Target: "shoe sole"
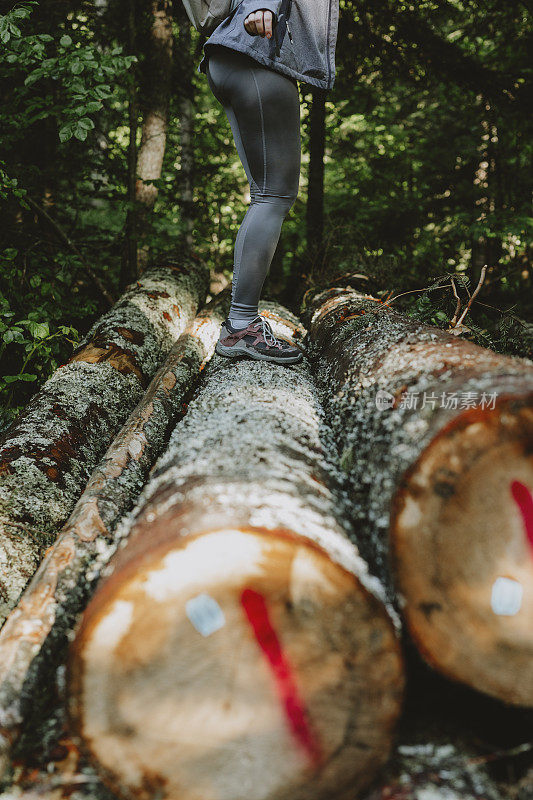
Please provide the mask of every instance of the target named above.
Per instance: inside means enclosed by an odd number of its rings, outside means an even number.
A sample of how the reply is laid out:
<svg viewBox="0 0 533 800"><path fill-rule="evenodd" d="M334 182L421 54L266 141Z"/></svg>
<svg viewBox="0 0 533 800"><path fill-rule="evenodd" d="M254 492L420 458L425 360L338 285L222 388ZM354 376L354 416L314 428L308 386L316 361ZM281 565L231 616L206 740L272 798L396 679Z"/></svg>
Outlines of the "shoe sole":
<svg viewBox="0 0 533 800"><path fill-rule="evenodd" d="M291 364L296 363L302 360L303 356L301 353L292 357L278 357L262 354L252 349L244 348L238 348L238 346L228 347L221 345L219 341L214 349L219 355L231 358L235 358L241 356L247 356L255 360L267 361L280 364Z"/></svg>

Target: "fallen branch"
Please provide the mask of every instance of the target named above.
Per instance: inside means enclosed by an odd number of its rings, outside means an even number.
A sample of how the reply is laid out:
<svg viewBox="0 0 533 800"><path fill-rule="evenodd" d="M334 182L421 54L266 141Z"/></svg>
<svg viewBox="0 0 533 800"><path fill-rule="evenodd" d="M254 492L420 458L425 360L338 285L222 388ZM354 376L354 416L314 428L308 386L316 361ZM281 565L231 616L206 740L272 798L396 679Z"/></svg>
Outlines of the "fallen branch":
<svg viewBox="0 0 533 800"><path fill-rule="evenodd" d="M449 329L459 328L462 324L475 299L482 287L485 279L487 268L486 264L481 270L479 281L477 287L469 298L468 302L461 316L457 320L457 315L460 313L462 306L461 300L457 292L454 280L452 279L452 283L455 297L457 298L457 304L455 312L450 324Z"/></svg>

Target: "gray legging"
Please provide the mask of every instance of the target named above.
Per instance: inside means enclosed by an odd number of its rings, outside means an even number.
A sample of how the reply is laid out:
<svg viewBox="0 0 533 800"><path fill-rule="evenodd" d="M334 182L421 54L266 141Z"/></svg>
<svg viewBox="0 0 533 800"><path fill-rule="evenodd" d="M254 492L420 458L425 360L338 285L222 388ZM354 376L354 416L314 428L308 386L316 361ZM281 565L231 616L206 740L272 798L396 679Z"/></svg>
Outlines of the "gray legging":
<svg viewBox="0 0 533 800"><path fill-rule="evenodd" d="M279 239L282 223L298 194L301 155L299 94L296 81L261 65L249 56L226 47L212 45L209 49L207 76L211 91L224 108L230 124L238 153L250 184L251 201L236 237L234 252L234 266L230 320L251 320L257 313L257 303Z"/></svg>

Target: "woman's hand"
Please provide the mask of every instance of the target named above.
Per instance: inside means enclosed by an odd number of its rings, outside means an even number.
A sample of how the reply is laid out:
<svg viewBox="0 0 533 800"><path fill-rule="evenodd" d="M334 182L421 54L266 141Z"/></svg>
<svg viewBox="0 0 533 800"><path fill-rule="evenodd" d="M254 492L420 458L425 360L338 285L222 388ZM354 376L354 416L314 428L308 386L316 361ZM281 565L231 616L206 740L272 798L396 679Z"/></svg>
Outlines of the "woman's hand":
<svg viewBox="0 0 533 800"><path fill-rule="evenodd" d="M272 36L273 22L273 16L271 11L266 9L261 9L251 13L244 19L244 27L250 35L259 35L263 37L266 36L269 40Z"/></svg>

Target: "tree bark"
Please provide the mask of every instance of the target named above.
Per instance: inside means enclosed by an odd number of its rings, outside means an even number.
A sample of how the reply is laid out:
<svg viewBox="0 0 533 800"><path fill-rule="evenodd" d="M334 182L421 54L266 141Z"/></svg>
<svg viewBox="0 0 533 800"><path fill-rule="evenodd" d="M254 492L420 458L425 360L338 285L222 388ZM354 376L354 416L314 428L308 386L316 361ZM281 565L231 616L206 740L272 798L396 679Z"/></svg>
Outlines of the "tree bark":
<svg viewBox="0 0 533 800"><path fill-rule="evenodd" d="M0 616L2 622L39 563L44 547L52 541L60 525L66 520L90 475L117 430L140 398L149 380L194 315L206 292L207 276L205 270L187 268L169 263L148 270L141 280L131 285L116 305L96 322L66 364L59 368L30 401L26 409L0 439Z"/></svg>
<svg viewBox="0 0 533 800"><path fill-rule="evenodd" d="M163 786L167 796L219 800L352 798L387 758L402 696L403 665L392 617L383 602L383 592L348 539L324 443L323 418L306 365L288 368L249 360L235 363L216 357L207 369L202 388L173 432L167 450L157 462L134 510L121 523L130 540L117 554L86 611L71 650L67 682L72 722L108 784L125 797L150 798ZM288 312L269 308L276 329L291 330L277 321Z"/></svg>
<svg viewBox="0 0 533 800"><path fill-rule="evenodd" d="M309 118L309 159L308 192L306 215L307 237L307 246L313 265L317 266L321 264L323 254L324 216L324 166L325 144L325 91L313 87L312 94L312 100Z"/></svg>
<svg viewBox="0 0 533 800"><path fill-rule="evenodd" d="M93 473L84 491L53 545L49 548L38 570L0 632L0 762L8 769L10 751L32 709L37 696L50 690L46 683L63 654L66 638L76 616L81 611L100 572L121 540L113 535L119 518L130 509L167 437L182 410L183 402L194 387L201 370L213 353L221 324L229 308L229 291L225 291L204 308L174 345L140 401L127 420Z"/></svg>
<svg viewBox="0 0 533 800"><path fill-rule="evenodd" d="M173 40L171 6L170 0L150 0L149 4L153 21L148 41L145 90L143 100L143 117L141 141L137 158L137 177L135 198L137 207L136 218L139 236L138 259L138 268L142 274L149 256L149 247L146 242L142 244L142 238L146 233L147 219L154 206L159 191L152 181L160 179L166 144L166 137L172 74Z"/></svg>
<svg viewBox="0 0 533 800"><path fill-rule="evenodd" d="M474 177L474 186L475 206L478 216L476 221L488 227L502 202L496 187L498 182L497 169L498 129L494 121L494 113L490 102L482 95L478 95L477 100L481 116L481 142L478 149L479 160ZM497 237L490 237L483 233L474 240L472 247L472 269L474 285L478 280L481 270L485 264L489 268L489 274L493 272L501 256L502 246L501 239Z"/></svg>
<svg viewBox="0 0 533 800"><path fill-rule="evenodd" d="M189 96L181 98L179 104L180 130L180 162L179 185L177 189L180 198L181 220L184 251L190 253L194 245L193 229L195 224L194 185L194 135L195 107L194 102Z"/></svg>
<svg viewBox="0 0 533 800"><path fill-rule="evenodd" d="M129 135L127 159L127 188L128 208L126 216L120 278L120 288L122 289L137 277L137 226L135 201L137 166L137 135L138 125L137 82L137 70L135 64L130 66L129 85L128 116ZM136 13L136 4L134 0L130 0L128 4L128 43L130 55L135 53Z"/></svg>
<svg viewBox="0 0 533 800"><path fill-rule="evenodd" d="M179 48L179 62L176 66L179 70L179 87L178 108L180 137L179 144L179 171L176 175L176 194L179 198L181 215L181 223L184 251L190 254L194 245L193 231L196 219L194 204L195 164L194 142L195 130L195 91L193 78L196 62L192 47L191 34L191 26L181 3L178 17L179 31L177 43Z"/></svg>
<svg viewBox="0 0 533 800"><path fill-rule="evenodd" d="M450 677L511 704L533 706L532 616L533 608L533 365L530 361L503 356L400 315L381 302L350 288L329 290L308 298L310 350L326 410L337 440L341 467L346 473L360 535L361 550L388 587L389 595L401 608L411 636L427 662Z"/></svg>

